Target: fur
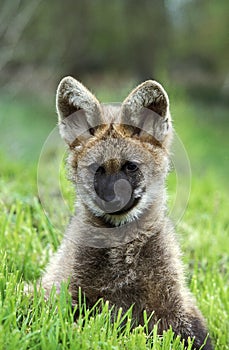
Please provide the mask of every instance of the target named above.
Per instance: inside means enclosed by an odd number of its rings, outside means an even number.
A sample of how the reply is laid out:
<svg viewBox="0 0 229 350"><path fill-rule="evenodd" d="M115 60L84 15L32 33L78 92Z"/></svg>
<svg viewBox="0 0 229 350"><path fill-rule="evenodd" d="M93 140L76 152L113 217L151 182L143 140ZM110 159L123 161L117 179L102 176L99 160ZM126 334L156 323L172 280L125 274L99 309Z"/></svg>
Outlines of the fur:
<svg viewBox="0 0 229 350"><path fill-rule="evenodd" d="M167 217L165 181L169 166L169 148L172 137L172 125L167 94L160 84L150 80L138 86L125 100L122 105L101 105L97 100L82 84L70 77L62 79L57 91L57 108L61 136L65 139L69 147L69 156L68 163L72 180L76 187L77 194L76 211L67 229L61 245L56 254L52 257L41 282L48 295L53 285L59 290L61 282L70 280L69 289L74 304L78 303L78 287L85 293L89 307L102 297L116 308L122 307L124 313L133 305L133 318L135 325L143 324L143 309L149 315L153 312L149 327L151 329L158 321L158 331L160 335L171 326L176 335L180 335L187 342L188 337L195 338L194 347L199 350L208 334L204 319L197 307L194 299L186 285L180 251L173 226ZM103 210L97 200L93 180L96 168L95 164L102 164L107 174L112 174L121 170L126 161L134 161L139 169L137 185L132 194L137 201L135 206L128 211L115 214ZM209 337L202 349L211 350L212 348Z"/></svg>

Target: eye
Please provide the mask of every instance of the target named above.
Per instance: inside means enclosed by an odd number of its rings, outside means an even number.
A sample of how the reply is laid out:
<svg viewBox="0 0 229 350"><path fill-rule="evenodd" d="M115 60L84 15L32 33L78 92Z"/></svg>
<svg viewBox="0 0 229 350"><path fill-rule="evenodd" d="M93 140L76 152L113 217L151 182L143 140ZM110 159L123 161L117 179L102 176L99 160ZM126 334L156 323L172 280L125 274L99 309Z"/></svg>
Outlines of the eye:
<svg viewBox="0 0 229 350"><path fill-rule="evenodd" d="M89 127L89 132L93 137L95 134L95 128L91 127L90 129Z"/></svg>
<svg viewBox="0 0 229 350"><path fill-rule="evenodd" d="M92 173L102 173L106 170L104 168L97 163L95 162L96 163L91 163L88 167L89 171Z"/></svg>
<svg viewBox="0 0 229 350"><path fill-rule="evenodd" d="M96 174L101 174L99 175L104 174L106 173L106 172L105 168L103 166L99 166L96 171Z"/></svg>
<svg viewBox="0 0 229 350"><path fill-rule="evenodd" d="M128 172L135 172L139 169L137 165L134 163L129 161L124 164L124 169Z"/></svg>

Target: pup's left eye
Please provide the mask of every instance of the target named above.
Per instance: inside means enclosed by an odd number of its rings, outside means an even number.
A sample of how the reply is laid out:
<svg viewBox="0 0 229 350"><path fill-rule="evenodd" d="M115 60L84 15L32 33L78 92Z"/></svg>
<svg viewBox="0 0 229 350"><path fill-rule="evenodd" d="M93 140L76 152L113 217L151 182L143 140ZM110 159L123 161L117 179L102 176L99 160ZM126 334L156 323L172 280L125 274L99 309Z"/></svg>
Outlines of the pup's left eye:
<svg viewBox="0 0 229 350"><path fill-rule="evenodd" d="M134 163L129 161L124 164L124 169L128 172L135 172L139 169L137 165Z"/></svg>

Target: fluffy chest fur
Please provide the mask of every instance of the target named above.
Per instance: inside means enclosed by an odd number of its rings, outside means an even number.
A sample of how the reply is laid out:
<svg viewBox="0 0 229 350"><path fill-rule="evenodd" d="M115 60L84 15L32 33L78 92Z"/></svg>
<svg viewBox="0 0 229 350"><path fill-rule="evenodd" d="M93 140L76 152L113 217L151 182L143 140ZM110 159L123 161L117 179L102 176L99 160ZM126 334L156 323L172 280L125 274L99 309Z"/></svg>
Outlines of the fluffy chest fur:
<svg viewBox="0 0 229 350"><path fill-rule="evenodd" d="M149 237L139 231L139 237L126 245L114 248L102 248L80 247L76 252L74 263L74 271L70 285L70 289L73 295L75 290L80 286L85 293L90 304L94 304L98 299L102 297L110 303L122 308L127 309L133 304L137 304L142 309L157 309L161 315L168 307L168 303L172 308L179 298L179 293L177 293L177 281L178 277L175 271L171 276L171 260L176 261L171 251L167 249L168 237L165 241L163 232L157 232ZM172 234L168 231L168 236ZM178 249L176 254L179 255Z"/></svg>

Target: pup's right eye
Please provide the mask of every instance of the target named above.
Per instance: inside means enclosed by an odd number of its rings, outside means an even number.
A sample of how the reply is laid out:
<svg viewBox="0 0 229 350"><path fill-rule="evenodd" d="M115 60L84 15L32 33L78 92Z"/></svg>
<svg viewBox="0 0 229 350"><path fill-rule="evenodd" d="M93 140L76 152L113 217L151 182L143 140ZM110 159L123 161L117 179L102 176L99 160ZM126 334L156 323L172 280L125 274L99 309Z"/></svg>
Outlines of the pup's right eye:
<svg viewBox="0 0 229 350"><path fill-rule="evenodd" d="M89 127L89 132L93 137L95 133L95 128L91 127L90 129Z"/></svg>
<svg viewBox="0 0 229 350"><path fill-rule="evenodd" d="M97 171L98 171L100 167L98 163L95 162L95 163L90 164L88 167L89 170L93 173L97 173Z"/></svg>
<svg viewBox="0 0 229 350"><path fill-rule="evenodd" d="M99 166L96 171L97 174L105 174L105 172L106 172L104 167L103 166Z"/></svg>

